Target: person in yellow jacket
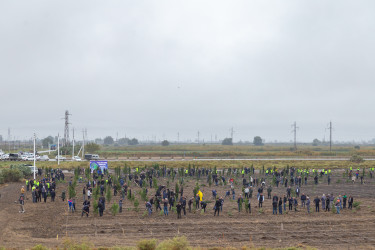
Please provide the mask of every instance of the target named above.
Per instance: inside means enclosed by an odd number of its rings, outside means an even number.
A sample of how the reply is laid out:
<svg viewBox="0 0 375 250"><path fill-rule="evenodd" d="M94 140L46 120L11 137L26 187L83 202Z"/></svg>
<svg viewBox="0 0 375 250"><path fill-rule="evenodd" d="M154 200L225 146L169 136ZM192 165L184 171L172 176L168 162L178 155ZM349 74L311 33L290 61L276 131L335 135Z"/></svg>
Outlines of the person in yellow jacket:
<svg viewBox="0 0 375 250"><path fill-rule="evenodd" d="M200 201L201 202L202 202L203 194L200 190L197 192L198 197L199 195Z"/></svg>

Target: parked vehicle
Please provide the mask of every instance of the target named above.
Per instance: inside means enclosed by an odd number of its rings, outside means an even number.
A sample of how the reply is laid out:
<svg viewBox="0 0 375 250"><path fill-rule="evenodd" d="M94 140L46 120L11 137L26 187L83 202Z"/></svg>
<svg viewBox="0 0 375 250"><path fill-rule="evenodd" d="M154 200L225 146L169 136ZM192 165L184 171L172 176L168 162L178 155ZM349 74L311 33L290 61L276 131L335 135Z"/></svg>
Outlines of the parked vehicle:
<svg viewBox="0 0 375 250"><path fill-rule="evenodd" d="M94 154L92 156L93 161L94 160L99 160L100 159L99 156L100 155Z"/></svg>
<svg viewBox="0 0 375 250"><path fill-rule="evenodd" d="M34 155L31 155L27 156L26 160L29 161L34 161ZM41 157L37 156L36 156L35 160L39 160L37 159Z"/></svg>
<svg viewBox="0 0 375 250"><path fill-rule="evenodd" d="M50 160L48 156L49 155L43 155L40 157L40 161L49 161Z"/></svg>
<svg viewBox="0 0 375 250"><path fill-rule="evenodd" d="M81 161L81 158L79 156L75 156L71 158L73 159L71 160L76 161Z"/></svg>
<svg viewBox="0 0 375 250"><path fill-rule="evenodd" d="M1 160L5 160L3 161L9 160L9 154L4 154L1 156Z"/></svg>
<svg viewBox="0 0 375 250"><path fill-rule="evenodd" d="M9 160L12 161L18 161L22 160L21 155L17 153L13 153L9 154Z"/></svg>
<svg viewBox="0 0 375 250"><path fill-rule="evenodd" d="M89 161L92 160L99 160L99 158L100 160L99 155L95 154L85 154L85 159Z"/></svg>
<svg viewBox="0 0 375 250"><path fill-rule="evenodd" d="M56 160L65 161L66 159L66 157L59 155L61 156L56 156L55 158Z"/></svg>

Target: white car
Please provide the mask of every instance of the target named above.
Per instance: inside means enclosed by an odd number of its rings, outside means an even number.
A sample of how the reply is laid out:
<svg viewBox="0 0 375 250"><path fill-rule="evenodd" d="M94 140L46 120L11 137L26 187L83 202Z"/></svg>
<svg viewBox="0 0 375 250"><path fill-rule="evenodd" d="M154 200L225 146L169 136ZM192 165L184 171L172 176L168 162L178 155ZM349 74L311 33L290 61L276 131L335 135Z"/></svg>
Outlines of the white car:
<svg viewBox="0 0 375 250"><path fill-rule="evenodd" d="M49 155L44 155L40 156L39 160L42 161L49 161L50 160L48 156Z"/></svg>
<svg viewBox="0 0 375 250"><path fill-rule="evenodd" d="M26 159L28 161L34 161L34 155L28 155ZM36 160L38 160L38 156L36 156Z"/></svg>
<svg viewBox="0 0 375 250"><path fill-rule="evenodd" d="M71 158L73 159L71 160L76 161L82 161L80 157L79 156L75 156Z"/></svg>
<svg viewBox="0 0 375 250"><path fill-rule="evenodd" d="M28 155L22 155L21 158L23 161L26 161L28 157Z"/></svg>
<svg viewBox="0 0 375 250"><path fill-rule="evenodd" d="M1 156L1 160L9 160L9 154L4 154Z"/></svg>
<svg viewBox="0 0 375 250"><path fill-rule="evenodd" d="M61 156L56 156L55 159L58 160L59 159L61 161L65 161L66 159L66 157L59 155Z"/></svg>

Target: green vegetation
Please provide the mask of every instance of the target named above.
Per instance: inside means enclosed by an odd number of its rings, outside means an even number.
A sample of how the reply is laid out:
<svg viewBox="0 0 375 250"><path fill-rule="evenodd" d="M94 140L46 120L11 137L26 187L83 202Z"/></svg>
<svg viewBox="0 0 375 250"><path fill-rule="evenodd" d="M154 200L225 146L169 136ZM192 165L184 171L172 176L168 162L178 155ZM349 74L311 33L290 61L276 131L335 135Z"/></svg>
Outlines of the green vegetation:
<svg viewBox="0 0 375 250"><path fill-rule="evenodd" d="M110 210L111 210L112 215L115 216L119 211L119 205L117 203L113 203L113 205L112 205Z"/></svg>
<svg viewBox="0 0 375 250"><path fill-rule="evenodd" d="M157 240L155 239L146 239L139 241L137 244L137 249L142 250L152 250L156 249L157 244Z"/></svg>
<svg viewBox="0 0 375 250"><path fill-rule="evenodd" d="M6 183L9 182L16 182L20 181L21 178L23 178L23 176L22 172L16 169L2 169L0 173L0 184Z"/></svg>

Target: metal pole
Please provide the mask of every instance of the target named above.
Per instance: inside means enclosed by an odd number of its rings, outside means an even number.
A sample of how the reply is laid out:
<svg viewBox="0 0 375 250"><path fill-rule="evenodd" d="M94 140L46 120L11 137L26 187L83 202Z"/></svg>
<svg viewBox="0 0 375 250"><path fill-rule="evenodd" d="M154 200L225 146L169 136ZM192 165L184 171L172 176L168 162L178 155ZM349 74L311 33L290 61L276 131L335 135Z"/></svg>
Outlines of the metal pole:
<svg viewBox="0 0 375 250"><path fill-rule="evenodd" d="M83 129L83 140L82 153L82 159L84 159L84 153L85 139L85 133Z"/></svg>
<svg viewBox="0 0 375 250"><path fill-rule="evenodd" d="M330 153L332 149L332 123L330 120Z"/></svg>
<svg viewBox="0 0 375 250"><path fill-rule="evenodd" d="M73 131L73 143L72 156L72 160L74 160L74 145L75 147L74 142L74 128Z"/></svg>
<svg viewBox="0 0 375 250"><path fill-rule="evenodd" d="M36 142L36 136L34 132L34 172L33 170L34 174L34 181L36 178L35 174L36 168L36 144L35 146Z"/></svg>
<svg viewBox="0 0 375 250"><path fill-rule="evenodd" d="M59 133L58 135L58 151L57 149L58 153L58 160L57 158L58 162L58 166L59 165L60 157L59 144Z"/></svg>

